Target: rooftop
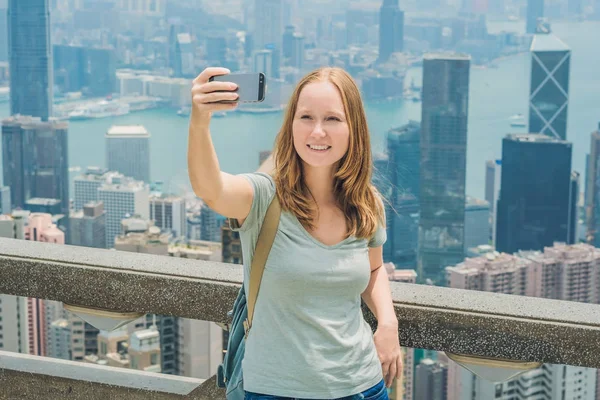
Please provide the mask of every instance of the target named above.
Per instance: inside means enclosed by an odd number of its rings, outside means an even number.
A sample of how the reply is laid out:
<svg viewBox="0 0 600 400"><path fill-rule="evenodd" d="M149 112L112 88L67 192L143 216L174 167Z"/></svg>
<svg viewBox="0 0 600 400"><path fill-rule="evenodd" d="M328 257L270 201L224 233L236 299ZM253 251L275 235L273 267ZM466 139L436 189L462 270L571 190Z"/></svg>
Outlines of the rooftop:
<svg viewBox="0 0 600 400"><path fill-rule="evenodd" d="M149 133L143 125L121 125L117 126L112 126L108 131L106 135L108 137L150 137Z"/></svg>
<svg viewBox="0 0 600 400"><path fill-rule="evenodd" d="M569 142L543 134L535 133L525 133L521 134L508 134L505 139L520 142L543 143L569 143Z"/></svg>
<svg viewBox="0 0 600 400"><path fill-rule="evenodd" d="M471 60L471 56L467 54L452 52L436 52L434 53L427 53L423 56L423 60L440 60L461 61L467 61Z"/></svg>
<svg viewBox="0 0 600 400"><path fill-rule="evenodd" d="M59 204L62 202L58 199L44 198L32 198L26 201L26 203L32 205L41 205L50 206Z"/></svg>
<svg viewBox="0 0 600 400"><path fill-rule="evenodd" d="M555 35L551 33L540 33L534 35L530 50L530 51L535 52L548 52L559 51L557 52L566 51L570 51L570 48L559 38Z"/></svg>

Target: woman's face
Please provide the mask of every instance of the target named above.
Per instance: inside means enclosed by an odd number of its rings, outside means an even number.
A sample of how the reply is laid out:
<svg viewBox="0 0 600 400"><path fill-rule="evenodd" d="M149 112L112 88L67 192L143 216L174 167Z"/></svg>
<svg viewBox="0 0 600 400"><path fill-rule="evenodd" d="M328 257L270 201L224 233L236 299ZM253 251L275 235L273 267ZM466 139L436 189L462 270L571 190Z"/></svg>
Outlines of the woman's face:
<svg viewBox="0 0 600 400"><path fill-rule="evenodd" d="M293 133L294 147L306 166L317 167L329 167L338 162L348 151L350 133L341 96L336 87L328 81L320 81L307 84L300 93L298 101L296 113L293 120ZM314 146L321 148L325 146L325 150L310 148Z"/></svg>

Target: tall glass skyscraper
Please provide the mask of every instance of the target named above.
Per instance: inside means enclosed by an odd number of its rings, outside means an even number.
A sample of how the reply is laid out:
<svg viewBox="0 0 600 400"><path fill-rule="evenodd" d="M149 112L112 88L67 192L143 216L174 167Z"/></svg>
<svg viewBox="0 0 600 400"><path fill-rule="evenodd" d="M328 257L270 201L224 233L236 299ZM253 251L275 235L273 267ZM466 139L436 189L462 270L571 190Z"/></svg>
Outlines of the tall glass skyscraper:
<svg viewBox="0 0 600 400"><path fill-rule="evenodd" d="M380 10L379 25L379 61L383 62L387 61L393 52L399 52L403 51L404 39L404 12L399 9L398 0L384 0Z"/></svg>
<svg viewBox="0 0 600 400"><path fill-rule="evenodd" d="M565 140L567 136L567 119L569 92L569 79L571 52L568 46L551 33L541 33L534 36L531 47L532 60L531 64L529 122L529 132L544 134L559 139Z"/></svg>
<svg viewBox="0 0 600 400"><path fill-rule="evenodd" d="M11 201L13 208L19 207L24 208L27 201L33 198L56 199L60 200L60 209L62 214L69 215L68 144L68 124L64 122L53 121L43 122L38 118L22 116L13 116L3 121L2 128L3 172L4 184L11 188Z"/></svg>
<svg viewBox="0 0 600 400"><path fill-rule="evenodd" d="M435 283L444 283L444 267L462 262L464 255L465 189L469 80L470 72L470 56L458 54L429 54L424 56L423 67L421 139L420 188L420 212L419 235L418 272L419 280L430 279Z"/></svg>
<svg viewBox="0 0 600 400"><path fill-rule="evenodd" d="M574 243L576 222L576 209L572 203L577 201L577 194L572 192L579 185L573 185L571 169L572 147L571 143L544 135L534 134L513 134L503 139L502 156L502 172L500 193L497 208L496 251L512 254L520 250L543 250L545 246L552 246L555 241L563 242L569 244Z"/></svg>
<svg viewBox="0 0 600 400"><path fill-rule="evenodd" d="M0 32L2 33L0 36L0 62L8 61L8 34L7 36L8 29L7 12L8 0L0 0Z"/></svg>
<svg viewBox="0 0 600 400"><path fill-rule="evenodd" d="M527 3L526 28L526 32L530 34L535 34L537 30L538 18L542 18L544 15L544 0L528 0Z"/></svg>
<svg viewBox="0 0 600 400"><path fill-rule="evenodd" d="M387 136L387 150L389 157L389 174L391 182L391 194L390 198L396 212L392 210L387 211L388 219L392 216L388 231L388 239L390 250L390 260L399 268L416 268L418 243L418 226L420 183L420 141L421 127L419 122L411 121L406 125L390 130Z"/></svg>
<svg viewBox="0 0 600 400"><path fill-rule="evenodd" d="M587 243L600 248L600 235L598 231L600 228L600 122L597 130L591 134L590 153L588 159L588 166L586 180L587 180L586 201Z"/></svg>
<svg viewBox="0 0 600 400"><path fill-rule="evenodd" d="M9 0L8 15L8 28L10 75L10 103L11 115L19 114L39 117L46 122L52 114L53 88L52 63L52 50L50 36L50 13L48 0Z"/></svg>
<svg viewBox="0 0 600 400"><path fill-rule="evenodd" d="M283 0L254 0L254 21L253 39L255 50L261 50L267 48L281 50L284 29L283 12Z"/></svg>

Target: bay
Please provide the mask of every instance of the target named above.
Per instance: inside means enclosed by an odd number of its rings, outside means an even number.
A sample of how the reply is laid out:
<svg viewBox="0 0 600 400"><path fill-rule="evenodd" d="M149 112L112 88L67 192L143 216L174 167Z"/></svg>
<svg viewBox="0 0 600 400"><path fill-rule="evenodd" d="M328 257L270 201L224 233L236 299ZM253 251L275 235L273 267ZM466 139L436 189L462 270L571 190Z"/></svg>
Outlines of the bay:
<svg viewBox="0 0 600 400"><path fill-rule="evenodd" d="M507 134L526 131L510 127L508 118L516 113L528 114L528 103L530 54L524 53L498 60L495 68L472 67L470 79L467 161L467 194L480 198L484 197L485 174L485 161L501 157L502 138ZM188 122L186 118L178 117L173 109L155 109L113 118L69 122L69 163L71 167L105 166L105 134L112 125L143 124L151 134L151 178L165 182L164 190L180 194L190 190L187 173L187 144ZM568 132L568 140L573 143L573 169L584 175L585 154L589 152L590 133L597 128L600 121L600 56L596 42L600 36L600 22L557 22L553 26L554 31L572 50ZM222 170L235 174L252 171L257 168L259 151L271 149L282 121L283 113L262 115L234 114L212 120L211 127L212 137ZM365 103L373 150L378 153L384 151L387 131L411 120L419 121L421 116L421 103L402 101L395 103ZM505 30L520 31L524 30L524 22L506 23L493 22L488 24L491 32ZM406 85L413 80L421 86L422 75L420 67L408 71ZM0 119L10 114L8 102L0 105Z"/></svg>

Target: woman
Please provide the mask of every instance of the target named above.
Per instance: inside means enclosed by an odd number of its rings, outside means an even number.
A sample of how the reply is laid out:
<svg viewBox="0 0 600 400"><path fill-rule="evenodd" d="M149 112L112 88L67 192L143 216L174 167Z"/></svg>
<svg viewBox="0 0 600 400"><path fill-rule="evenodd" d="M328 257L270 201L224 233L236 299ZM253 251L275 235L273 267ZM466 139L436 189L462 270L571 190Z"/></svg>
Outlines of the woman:
<svg viewBox="0 0 600 400"><path fill-rule="evenodd" d="M210 76L229 74L225 68L207 68L193 81L193 104L189 130L188 169L193 190L213 210L229 218L232 229L240 232L244 263L244 284L248 290L249 267L262 221L273 196L278 195L282 210L278 231L266 264L243 362L244 387L247 399L388 399L386 387L402 375L402 357L399 344L397 319L394 312L387 273L383 267L382 246L386 239L384 207L379 194L371 183L372 163L369 132L359 90L350 76L340 68L322 68L309 74L301 80L291 97L274 149L275 169L273 175L258 173L231 175L221 171L210 136L209 125L212 112L233 109L237 104L215 102L236 100L235 83L208 81ZM378 320L377 332L373 335L361 312L361 296Z"/></svg>

